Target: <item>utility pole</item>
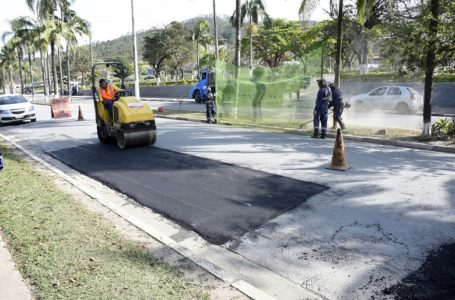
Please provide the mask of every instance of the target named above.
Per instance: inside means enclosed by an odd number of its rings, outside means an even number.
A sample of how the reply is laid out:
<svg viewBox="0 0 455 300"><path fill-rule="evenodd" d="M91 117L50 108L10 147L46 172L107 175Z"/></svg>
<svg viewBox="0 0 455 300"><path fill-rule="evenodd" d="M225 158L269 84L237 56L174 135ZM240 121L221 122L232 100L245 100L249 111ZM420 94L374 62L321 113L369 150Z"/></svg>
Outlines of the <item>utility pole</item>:
<svg viewBox="0 0 455 300"><path fill-rule="evenodd" d="M140 99L139 80L138 59L137 54L137 39L135 30L134 13L134 0L131 0L131 4L132 22L133 45L134 62L135 82L135 96Z"/></svg>

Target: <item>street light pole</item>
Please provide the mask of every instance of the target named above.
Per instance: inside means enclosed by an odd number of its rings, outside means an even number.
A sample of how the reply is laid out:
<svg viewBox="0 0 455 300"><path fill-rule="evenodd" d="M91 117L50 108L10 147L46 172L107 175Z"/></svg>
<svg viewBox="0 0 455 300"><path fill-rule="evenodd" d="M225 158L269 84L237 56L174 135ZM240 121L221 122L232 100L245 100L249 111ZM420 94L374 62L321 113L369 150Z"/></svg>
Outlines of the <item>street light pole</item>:
<svg viewBox="0 0 455 300"><path fill-rule="evenodd" d="M215 61L218 61L219 57L218 42L217 21L216 23L216 0L213 0L213 20L214 26L215 44Z"/></svg>
<svg viewBox="0 0 455 300"><path fill-rule="evenodd" d="M135 82L135 96L140 99L139 82L138 59L137 54L137 39L135 30L134 13L134 0L131 0L131 4L132 22L133 45L134 62Z"/></svg>

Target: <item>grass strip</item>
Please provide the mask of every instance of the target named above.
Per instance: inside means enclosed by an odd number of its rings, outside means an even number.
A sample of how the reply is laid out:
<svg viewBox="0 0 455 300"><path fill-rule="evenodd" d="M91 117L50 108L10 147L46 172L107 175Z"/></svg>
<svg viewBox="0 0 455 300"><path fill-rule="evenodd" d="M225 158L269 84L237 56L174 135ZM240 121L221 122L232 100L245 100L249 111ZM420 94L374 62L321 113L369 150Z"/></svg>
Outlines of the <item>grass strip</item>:
<svg viewBox="0 0 455 300"><path fill-rule="evenodd" d="M185 281L177 270L165 263L158 261L143 247L120 236L109 222L99 215L89 211L70 195L63 192L56 187L51 178L36 171L28 161L22 159L16 151L0 140L0 150L5 160L5 169L0 172L0 229L10 246L10 250L22 275L30 281L37 299L205 299L209 298L206 288Z"/></svg>

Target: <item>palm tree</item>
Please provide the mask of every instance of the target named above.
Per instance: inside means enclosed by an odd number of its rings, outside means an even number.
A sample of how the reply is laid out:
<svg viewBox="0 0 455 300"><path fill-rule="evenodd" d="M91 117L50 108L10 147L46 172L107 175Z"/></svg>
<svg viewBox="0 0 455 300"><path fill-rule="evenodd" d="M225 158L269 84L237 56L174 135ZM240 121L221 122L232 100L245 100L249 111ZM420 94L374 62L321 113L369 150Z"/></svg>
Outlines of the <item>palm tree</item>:
<svg viewBox="0 0 455 300"><path fill-rule="evenodd" d="M24 18L17 18L10 21L9 20L11 31L7 31L2 34L2 41L6 44L7 37L11 38L8 41L8 45L15 50L18 60L19 76L20 77L21 91L22 95L24 92L24 83L22 69L23 71L23 61L25 41L24 37L26 32L23 27Z"/></svg>
<svg viewBox="0 0 455 300"><path fill-rule="evenodd" d="M199 20L195 25L193 28L193 34L192 39L196 42L197 60L197 64L196 64L198 75L199 73L199 61L200 63L199 46L201 44L207 44L209 37L209 23L205 20Z"/></svg>
<svg viewBox="0 0 455 300"><path fill-rule="evenodd" d="M1 50L0 53L0 67L5 71L3 72L8 74L9 80L10 93L14 92L13 72L14 58L14 50L7 45L4 45Z"/></svg>
<svg viewBox="0 0 455 300"><path fill-rule="evenodd" d="M26 0L27 4L32 11L35 12L39 20L43 23L48 23L45 27L51 27L50 43L51 49L52 72L54 91L57 95L59 93L57 83L56 72L55 55L56 39L58 38L59 34L58 35L59 28L58 24L54 24L54 26L50 23L54 22L55 18L54 14L58 7L62 8L69 4L67 0Z"/></svg>
<svg viewBox="0 0 455 300"><path fill-rule="evenodd" d="M63 21L67 26L65 31L64 36L67 42L66 44L67 66L67 84L68 96L71 96L70 71L70 52L71 48L75 48L77 44L77 37L87 36L91 35L89 22L79 17L75 12L75 11L70 9L66 5Z"/></svg>
<svg viewBox="0 0 455 300"><path fill-rule="evenodd" d="M253 32L254 30L253 25L259 25L259 19L262 18L265 24L269 25L271 24L271 20L269 16L266 12L265 7L262 0L248 0L243 4L241 5L240 14L240 23L243 25L246 17L248 16L249 20L249 24L248 29L249 35L250 49L249 68L252 69L253 67ZM236 16L236 12L234 12L234 15L230 17L231 24L234 24L237 20Z"/></svg>
<svg viewBox="0 0 455 300"><path fill-rule="evenodd" d="M31 81L32 98L34 95L33 83L32 62L32 55L34 55L35 50L34 46L34 42L36 34L36 23L33 19L26 17L20 17L11 21L11 26L15 31L14 35L18 41L16 46L21 53L23 48L27 51L29 70L29 74ZM19 64L21 69L22 62L20 57Z"/></svg>

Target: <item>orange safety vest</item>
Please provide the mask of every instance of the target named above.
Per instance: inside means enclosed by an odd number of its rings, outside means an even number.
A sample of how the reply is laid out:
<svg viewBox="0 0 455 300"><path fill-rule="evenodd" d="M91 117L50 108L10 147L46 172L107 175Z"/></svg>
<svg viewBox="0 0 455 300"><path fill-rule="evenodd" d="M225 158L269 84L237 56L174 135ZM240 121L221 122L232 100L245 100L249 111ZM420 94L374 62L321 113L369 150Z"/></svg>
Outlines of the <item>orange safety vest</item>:
<svg viewBox="0 0 455 300"><path fill-rule="evenodd" d="M115 94L115 92L111 84L108 84L106 88L107 89L101 88L101 95L104 101L109 101L114 100Z"/></svg>

